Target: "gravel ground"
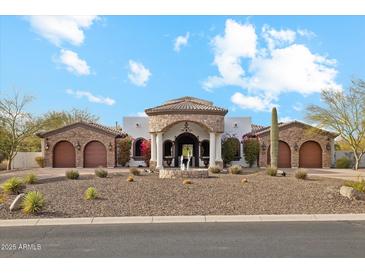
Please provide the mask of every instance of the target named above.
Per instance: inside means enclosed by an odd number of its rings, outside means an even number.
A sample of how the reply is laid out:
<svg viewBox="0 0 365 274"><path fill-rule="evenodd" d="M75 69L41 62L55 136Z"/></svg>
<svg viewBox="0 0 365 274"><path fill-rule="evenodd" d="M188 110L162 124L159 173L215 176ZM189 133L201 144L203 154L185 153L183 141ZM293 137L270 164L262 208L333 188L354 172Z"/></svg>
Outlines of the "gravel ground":
<svg viewBox="0 0 365 274"><path fill-rule="evenodd" d="M9 196L5 202L5 206L0 211L0 219L21 218L35 218L103 216L182 215L208 215L265 214L304 214L327 213L365 213L365 201L351 201L339 194L339 189L343 182L342 180L318 177L303 181L297 180L290 174L286 177L270 177L261 171L253 174L239 175L218 174L206 179L194 179L191 185L182 184L183 179L158 179L157 174L147 174L135 177L136 182L126 182L127 175L114 175L106 179L82 177L77 181L64 180L45 182L27 186L27 191L37 190L45 194L47 203L42 213L35 215L25 215L20 211L10 213L8 209L9 205L15 196ZM83 193L90 186L94 186L97 190L100 198L92 201L83 200ZM241 183L241 178L247 178L249 183Z"/></svg>

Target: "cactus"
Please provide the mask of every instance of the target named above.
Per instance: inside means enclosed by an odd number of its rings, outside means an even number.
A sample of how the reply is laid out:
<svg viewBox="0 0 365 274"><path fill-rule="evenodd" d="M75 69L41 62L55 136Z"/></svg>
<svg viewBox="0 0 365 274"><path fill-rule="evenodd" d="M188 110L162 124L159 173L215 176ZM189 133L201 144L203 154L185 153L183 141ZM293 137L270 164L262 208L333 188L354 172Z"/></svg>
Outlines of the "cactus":
<svg viewBox="0 0 365 274"><path fill-rule="evenodd" d="M271 140L270 150L271 168L277 169L278 165L278 150L279 142L278 138L279 138L278 124L278 120L277 111L275 107L272 110L272 122L270 132L270 142Z"/></svg>

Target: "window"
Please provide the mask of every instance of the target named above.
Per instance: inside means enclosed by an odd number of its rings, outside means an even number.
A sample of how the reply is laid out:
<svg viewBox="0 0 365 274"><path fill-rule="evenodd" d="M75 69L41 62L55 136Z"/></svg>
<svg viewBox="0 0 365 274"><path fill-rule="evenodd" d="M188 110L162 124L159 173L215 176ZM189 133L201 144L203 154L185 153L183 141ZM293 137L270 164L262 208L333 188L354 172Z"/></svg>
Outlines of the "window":
<svg viewBox="0 0 365 274"><path fill-rule="evenodd" d="M163 149L163 153L164 157L171 157L172 155L172 150L173 144L171 140L166 140L164 143Z"/></svg>
<svg viewBox="0 0 365 274"><path fill-rule="evenodd" d="M209 157L209 141L207 140L203 140L201 143L201 157Z"/></svg>

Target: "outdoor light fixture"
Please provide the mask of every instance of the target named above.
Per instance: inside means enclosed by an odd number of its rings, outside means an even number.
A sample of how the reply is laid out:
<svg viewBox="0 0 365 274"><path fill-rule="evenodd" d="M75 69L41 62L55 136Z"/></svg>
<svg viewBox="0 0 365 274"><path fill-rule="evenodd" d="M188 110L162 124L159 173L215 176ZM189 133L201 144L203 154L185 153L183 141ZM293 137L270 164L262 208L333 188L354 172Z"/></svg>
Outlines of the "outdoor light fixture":
<svg viewBox="0 0 365 274"><path fill-rule="evenodd" d="M294 145L294 150L297 151L298 151L298 144L296 142Z"/></svg>
<svg viewBox="0 0 365 274"><path fill-rule="evenodd" d="M48 150L49 148L48 140L47 142L46 140L45 146L45 150Z"/></svg>
<svg viewBox="0 0 365 274"><path fill-rule="evenodd" d="M80 150L81 149L81 145L80 145L79 141L77 141L77 145L76 146L77 150Z"/></svg>
<svg viewBox="0 0 365 274"><path fill-rule="evenodd" d="M330 151L331 147L330 143L327 143L326 146L327 151Z"/></svg>
<svg viewBox="0 0 365 274"><path fill-rule="evenodd" d="M108 147L110 151L112 150L112 146L111 142L110 142Z"/></svg>
<svg viewBox="0 0 365 274"><path fill-rule="evenodd" d="M266 149L266 144L264 142L261 146L262 150L265 151Z"/></svg>

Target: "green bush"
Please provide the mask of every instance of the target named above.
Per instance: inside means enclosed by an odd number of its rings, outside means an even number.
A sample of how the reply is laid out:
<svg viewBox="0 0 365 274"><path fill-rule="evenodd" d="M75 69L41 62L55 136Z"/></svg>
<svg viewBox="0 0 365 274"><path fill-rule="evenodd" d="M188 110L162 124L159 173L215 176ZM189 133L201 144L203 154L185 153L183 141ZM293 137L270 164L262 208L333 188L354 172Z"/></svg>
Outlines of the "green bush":
<svg viewBox="0 0 365 274"><path fill-rule="evenodd" d="M129 173L136 176L140 175L140 170L136 168L130 168L129 171Z"/></svg>
<svg viewBox="0 0 365 274"><path fill-rule="evenodd" d="M241 174L242 172L242 167L238 165L234 165L232 166L228 169L229 173L234 174Z"/></svg>
<svg viewBox="0 0 365 274"><path fill-rule="evenodd" d="M295 178L303 180L307 179L307 171L303 169L298 169L295 173Z"/></svg>
<svg viewBox="0 0 365 274"><path fill-rule="evenodd" d="M127 137L117 140L118 154L118 164L124 166L129 162L130 158L130 154L132 143L132 141L130 137Z"/></svg>
<svg viewBox="0 0 365 274"><path fill-rule="evenodd" d="M44 207L45 203L45 202L43 194L37 191L33 191L26 193L26 195L24 197L21 205L24 213L28 214L32 213L36 213L38 212Z"/></svg>
<svg viewBox="0 0 365 274"><path fill-rule="evenodd" d="M5 195L1 193L0 194L0 205L4 203L5 201Z"/></svg>
<svg viewBox="0 0 365 274"><path fill-rule="evenodd" d="M95 171L95 175L98 177L102 178L106 178L108 175L108 171L104 169L99 168L101 169L96 169Z"/></svg>
<svg viewBox="0 0 365 274"><path fill-rule="evenodd" d="M350 168L351 162L348 158L344 157L337 159L336 162L336 168Z"/></svg>
<svg viewBox="0 0 365 274"><path fill-rule="evenodd" d="M221 171L220 167L216 166L209 167L209 172L214 173L216 174L221 172Z"/></svg>
<svg viewBox="0 0 365 274"><path fill-rule="evenodd" d="M33 173L31 173L27 175L23 178L23 183L28 184L32 184L36 183L38 179L36 175Z"/></svg>
<svg viewBox="0 0 365 274"><path fill-rule="evenodd" d="M350 181L346 182L345 181L345 186L348 186L353 188L358 191L363 192L365 192L365 180L361 179L363 180L361 180L357 182Z"/></svg>
<svg viewBox="0 0 365 274"><path fill-rule="evenodd" d="M252 167L257 162L259 155L260 147L259 143L257 139L250 138L245 140L244 141L243 149L244 151L244 156L245 160L249 165L249 167Z"/></svg>
<svg viewBox="0 0 365 274"><path fill-rule="evenodd" d="M8 194L19 194L25 187L25 186L21 179L15 177L11 177L13 178L10 178L3 183L1 187L2 187L3 191Z"/></svg>
<svg viewBox="0 0 365 274"><path fill-rule="evenodd" d="M44 168L45 164L45 161L44 157L40 156L36 156L38 157L35 157L35 160L39 167Z"/></svg>
<svg viewBox="0 0 365 274"><path fill-rule="evenodd" d="M94 187L90 187L85 191L84 196L84 198L87 200L92 200L97 198L97 192L95 188Z"/></svg>
<svg viewBox="0 0 365 274"><path fill-rule="evenodd" d="M270 176L276 176L277 174L277 169L275 168L270 168L272 167L268 168L267 169L267 174Z"/></svg>
<svg viewBox="0 0 365 274"><path fill-rule="evenodd" d="M240 143L238 139L233 137L228 137L222 140L222 157L225 165L235 160L239 160L236 158L239 158L240 147Z"/></svg>
<svg viewBox="0 0 365 274"><path fill-rule="evenodd" d="M66 177L69 179L73 180L77 180L79 177L79 172L76 170L69 170L67 171L66 172Z"/></svg>

